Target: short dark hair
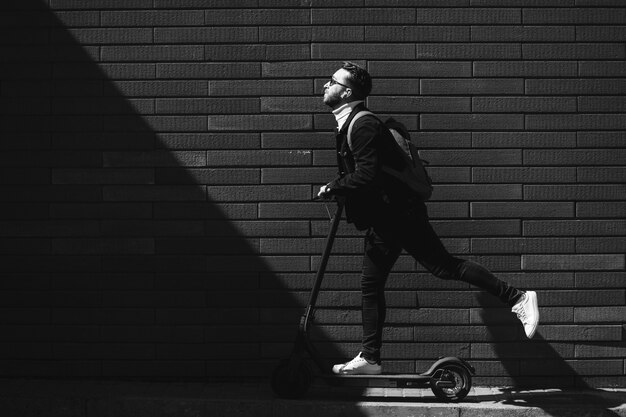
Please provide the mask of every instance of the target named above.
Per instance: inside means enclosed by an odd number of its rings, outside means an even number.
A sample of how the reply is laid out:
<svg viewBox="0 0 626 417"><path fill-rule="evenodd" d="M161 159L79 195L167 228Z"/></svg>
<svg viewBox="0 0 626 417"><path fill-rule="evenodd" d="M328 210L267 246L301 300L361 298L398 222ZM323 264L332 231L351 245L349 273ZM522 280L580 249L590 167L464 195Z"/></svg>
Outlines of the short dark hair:
<svg viewBox="0 0 626 417"><path fill-rule="evenodd" d="M356 98L359 99L365 99L371 93L372 87L372 82L371 77L367 70L357 64L348 61L344 61L342 68L350 73L349 79Z"/></svg>

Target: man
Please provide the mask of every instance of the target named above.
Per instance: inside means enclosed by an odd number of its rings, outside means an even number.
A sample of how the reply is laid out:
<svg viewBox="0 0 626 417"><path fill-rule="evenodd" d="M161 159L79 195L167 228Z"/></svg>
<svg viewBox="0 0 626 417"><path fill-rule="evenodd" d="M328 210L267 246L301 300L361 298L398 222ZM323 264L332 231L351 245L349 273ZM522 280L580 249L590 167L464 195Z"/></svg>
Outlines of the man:
<svg viewBox="0 0 626 417"><path fill-rule="evenodd" d="M464 281L490 292L511 307L521 321L528 339L533 337L539 320L537 297L534 291L523 292L498 279L489 271L480 265L454 257L447 251L430 225L425 204L413 197L405 184L381 171L381 166L397 166L404 160L397 155L398 149L390 145L394 140L385 126L374 115L366 115L357 119L352 127L350 144L347 139L348 126L355 115L365 109L364 101L371 91L372 86L371 77L365 69L353 63L345 62L324 86L324 103L331 108L338 124L337 143L338 162L340 174L338 178L320 188L318 196L325 197L334 195L344 197L347 221L354 224L360 230L367 230L365 238L365 251L361 278L363 335L361 352L351 361L333 366L333 372L337 374L381 374L380 352L386 308L384 289L387 278L401 251L405 250L430 272L439 278Z"/></svg>

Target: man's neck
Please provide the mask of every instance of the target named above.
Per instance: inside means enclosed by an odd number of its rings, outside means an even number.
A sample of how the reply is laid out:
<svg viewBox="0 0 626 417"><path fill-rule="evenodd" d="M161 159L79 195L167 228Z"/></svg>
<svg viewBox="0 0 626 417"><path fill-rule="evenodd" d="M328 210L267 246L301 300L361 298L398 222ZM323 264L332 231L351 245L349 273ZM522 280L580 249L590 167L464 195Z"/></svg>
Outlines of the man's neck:
<svg viewBox="0 0 626 417"><path fill-rule="evenodd" d="M358 104L363 103L363 100L356 100L344 104L335 109L331 110L336 119L339 131L341 129L351 113Z"/></svg>

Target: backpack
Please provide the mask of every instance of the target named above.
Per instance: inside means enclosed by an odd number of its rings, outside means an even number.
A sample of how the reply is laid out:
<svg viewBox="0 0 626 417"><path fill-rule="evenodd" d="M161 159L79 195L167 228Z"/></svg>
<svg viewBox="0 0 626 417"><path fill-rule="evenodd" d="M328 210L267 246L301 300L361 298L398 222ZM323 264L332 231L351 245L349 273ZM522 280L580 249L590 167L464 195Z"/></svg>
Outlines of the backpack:
<svg viewBox="0 0 626 417"><path fill-rule="evenodd" d="M396 146L400 150L404 160L403 168L401 171L385 165L382 166L382 171L396 178L405 184L414 193L416 197L422 201L426 201L430 199L433 189L432 182L426 170L425 166L429 162L420 158L417 147L411 142L409 133L406 127L401 123L392 118L388 118L385 122L380 121L390 132L395 140L392 146ZM365 110L356 114L351 121L348 128L347 133L348 146L351 148L351 132L354 124L357 119L368 114L377 117L371 112Z"/></svg>

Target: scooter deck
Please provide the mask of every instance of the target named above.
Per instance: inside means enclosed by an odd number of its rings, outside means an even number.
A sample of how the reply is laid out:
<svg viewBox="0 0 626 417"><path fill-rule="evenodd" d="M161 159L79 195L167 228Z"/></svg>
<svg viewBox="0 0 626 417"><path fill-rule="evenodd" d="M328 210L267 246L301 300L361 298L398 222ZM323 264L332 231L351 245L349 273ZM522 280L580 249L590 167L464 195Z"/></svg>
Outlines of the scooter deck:
<svg viewBox="0 0 626 417"><path fill-rule="evenodd" d="M364 387L376 387L399 388L412 388L428 386L431 376L422 374L381 374L377 375L323 375L322 378L333 384L345 384Z"/></svg>

